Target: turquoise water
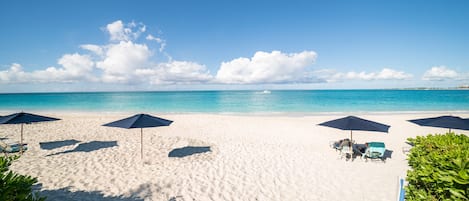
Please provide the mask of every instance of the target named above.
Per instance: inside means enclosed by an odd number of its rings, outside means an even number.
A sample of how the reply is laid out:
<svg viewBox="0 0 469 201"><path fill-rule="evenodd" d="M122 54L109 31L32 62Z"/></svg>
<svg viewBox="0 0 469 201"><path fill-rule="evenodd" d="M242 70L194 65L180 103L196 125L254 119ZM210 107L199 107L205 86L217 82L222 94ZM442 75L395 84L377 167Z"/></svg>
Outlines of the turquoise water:
<svg viewBox="0 0 469 201"><path fill-rule="evenodd" d="M259 91L182 91L160 92L91 92L69 93L36 93L14 94L0 94L0 111L25 111L52 110L57 111L132 112L152 112L197 113L201 112L214 113L313 113L336 112L384 112L417 111L469 111L469 90L287 90L283 91L273 91L266 93Z"/></svg>

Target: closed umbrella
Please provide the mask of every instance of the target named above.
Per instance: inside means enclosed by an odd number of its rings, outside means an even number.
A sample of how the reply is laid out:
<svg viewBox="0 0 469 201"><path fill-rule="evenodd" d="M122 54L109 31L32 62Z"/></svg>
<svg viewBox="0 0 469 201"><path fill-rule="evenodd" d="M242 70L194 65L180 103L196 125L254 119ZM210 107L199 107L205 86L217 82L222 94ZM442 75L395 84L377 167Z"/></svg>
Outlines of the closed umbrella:
<svg viewBox="0 0 469 201"><path fill-rule="evenodd" d="M123 119L119 120L105 124L102 126L117 127L129 129L134 128L140 128L141 130L141 158L143 158L143 128L154 127L165 126L169 126L173 121L153 116L146 114L139 114Z"/></svg>
<svg viewBox="0 0 469 201"><path fill-rule="evenodd" d="M21 128L20 149L20 153L24 152L23 151L23 124L26 124L38 122L53 121L59 120L61 119L38 115L29 113L19 112L21 113L16 113L9 115L1 117L0 118L0 124L21 124Z"/></svg>
<svg viewBox="0 0 469 201"><path fill-rule="evenodd" d="M438 127L443 128L448 128L450 133L452 128L453 129L469 130L469 119L465 119L455 116L440 116L438 117L426 118L420 119L408 120L408 121L416 124L422 126Z"/></svg>

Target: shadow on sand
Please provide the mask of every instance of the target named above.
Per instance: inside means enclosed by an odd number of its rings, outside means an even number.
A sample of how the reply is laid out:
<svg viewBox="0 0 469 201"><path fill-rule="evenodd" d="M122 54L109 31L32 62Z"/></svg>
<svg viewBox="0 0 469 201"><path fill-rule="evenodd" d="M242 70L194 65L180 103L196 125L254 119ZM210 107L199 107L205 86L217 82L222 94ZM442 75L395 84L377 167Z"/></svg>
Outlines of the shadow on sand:
<svg viewBox="0 0 469 201"><path fill-rule="evenodd" d="M144 201L144 199L136 197L130 196L132 197L116 196L106 196L100 192L98 191L93 191L89 192L85 191L71 191L68 187L66 188L50 190L45 190L39 191L39 196L45 196L47 201L66 201L64 200L71 201L93 201L97 200L102 201Z"/></svg>
<svg viewBox="0 0 469 201"><path fill-rule="evenodd" d="M154 198L155 194L167 198L163 198L157 199L163 201L167 199L168 199L168 201L178 201L187 200L189 201L188 199L184 199L184 197L179 195L175 196L171 196L166 193L163 192L167 191L165 189L171 188L171 185L169 184L165 186L161 186L154 184L148 183L144 183L146 184L142 184L137 188L131 191L132 196L141 198L145 200L154 200ZM193 198L189 200L191 201L195 201L197 200Z"/></svg>
<svg viewBox="0 0 469 201"><path fill-rule="evenodd" d="M76 152L90 152L95 151L101 149L108 148L112 147L117 146L117 141L90 141L92 142L82 143L80 144L75 148L74 149L56 153L47 155L47 156L51 156L56 155L69 153Z"/></svg>
<svg viewBox="0 0 469 201"><path fill-rule="evenodd" d="M72 140L55 141L49 142L40 142L40 148L46 150L50 150L67 146L74 145L80 142L74 139L70 139Z"/></svg>
<svg viewBox="0 0 469 201"><path fill-rule="evenodd" d="M171 188L171 185L161 186L155 184L147 183L139 185L137 188L130 191L127 196L122 195L112 196L105 196L102 192L98 191L91 191L73 190L68 187L57 189L47 190L49 189L42 189L42 184L40 183L33 186L33 191L38 193L37 196L46 197L46 201L112 201L137 201L152 200L155 195L159 195L163 197L168 197L165 199L160 199L158 200L179 201L185 199L181 196L170 196L164 193L166 188ZM190 200L194 201L197 199L192 199Z"/></svg>
<svg viewBox="0 0 469 201"><path fill-rule="evenodd" d="M178 157L180 158L192 155L201 153L210 152L211 150L210 146L203 147L185 146L187 147L173 149L168 155L168 157Z"/></svg>
<svg viewBox="0 0 469 201"><path fill-rule="evenodd" d="M393 150L390 150L386 149L383 156L384 159L391 158L392 158L392 156Z"/></svg>

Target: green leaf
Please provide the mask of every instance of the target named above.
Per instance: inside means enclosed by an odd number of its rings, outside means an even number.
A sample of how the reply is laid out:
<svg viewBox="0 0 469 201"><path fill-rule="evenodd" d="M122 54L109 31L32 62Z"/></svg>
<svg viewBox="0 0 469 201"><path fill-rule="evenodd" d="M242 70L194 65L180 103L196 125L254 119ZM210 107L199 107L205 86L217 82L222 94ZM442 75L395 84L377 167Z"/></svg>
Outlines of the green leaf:
<svg viewBox="0 0 469 201"><path fill-rule="evenodd" d="M455 189L449 189L450 193L456 197L459 198L465 198L467 201L467 197L464 195L464 191L463 190Z"/></svg>

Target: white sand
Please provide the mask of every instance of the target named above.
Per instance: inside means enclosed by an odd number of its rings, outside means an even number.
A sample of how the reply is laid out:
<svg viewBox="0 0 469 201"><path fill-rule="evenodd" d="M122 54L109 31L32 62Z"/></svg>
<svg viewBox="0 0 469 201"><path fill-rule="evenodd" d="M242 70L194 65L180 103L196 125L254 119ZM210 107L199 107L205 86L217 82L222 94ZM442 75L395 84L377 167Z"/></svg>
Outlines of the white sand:
<svg viewBox="0 0 469 201"><path fill-rule="evenodd" d="M431 133L444 133L448 130L443 128L422 127L405 121L411 119L437 116L442 114L364 114L359 117L391 125L389 133L356 131L353 136L357 143L364 143L368 141L383 141L392 154L385 163L378 161L366 162L358 158L352 162L339 159L338 153L329 147L328 142L348 137L350 132L316 125L322 122L342 117L346 115L328 116L324 115L308 116L235 116L208 114L164 114L158 116L175 121L171 126L144 129L144 160L140 160L140 129L126 129L103 127L102 124L126 117L132 114L120 114L80 113L70 114L49 112L40 114L61 118L61 121L24 125L24 137L30 149L16 162L12 165L12 170L38 178L40 184L37 189L51 200L156 200L173 201L212 200L217 201L228 200L247 201L251 200L270 201L302 200L306 201L319 200L350 200L387 201L396 199L398 176L404 176L407 169L406 155L402 151L406 138ZM171 150L187 146L210 147L211 151L182 157L167 157ZM1 125L0 136L19 140L20 125ZM66 140L76 140L80 142L65 145ZM40 142L50 142L41 147ZM457 114L467 118L469 114ZM456 129L457 133L469 133Z"/></svg>

